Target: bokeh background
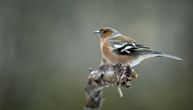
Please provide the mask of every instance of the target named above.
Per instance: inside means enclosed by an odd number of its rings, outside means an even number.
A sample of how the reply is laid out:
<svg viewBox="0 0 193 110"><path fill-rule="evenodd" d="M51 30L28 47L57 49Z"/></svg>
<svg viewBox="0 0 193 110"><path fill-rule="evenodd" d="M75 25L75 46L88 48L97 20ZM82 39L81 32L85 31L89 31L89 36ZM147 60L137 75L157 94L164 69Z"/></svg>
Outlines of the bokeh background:
<svg viewBox="0 0 193 110"><path fill-rule="evenodd" d="M109 26L114 28L126 35L130 35L140 43L151 47L157 50L184 58L183 62L165 58L153 58L145 61L135 68L140 77L134 81L131 89L123 89L124 98L120 98L116 88L109 88L104 90L104 96L106 99L102 108L104 110L193 110L193 57L193 4L192 0L0 0L0 110L82 110L84 105L84 87L87 81L88 71L89 67L97 68L100 62L100 57L99 40L92 32L104 26Z"/></svg>

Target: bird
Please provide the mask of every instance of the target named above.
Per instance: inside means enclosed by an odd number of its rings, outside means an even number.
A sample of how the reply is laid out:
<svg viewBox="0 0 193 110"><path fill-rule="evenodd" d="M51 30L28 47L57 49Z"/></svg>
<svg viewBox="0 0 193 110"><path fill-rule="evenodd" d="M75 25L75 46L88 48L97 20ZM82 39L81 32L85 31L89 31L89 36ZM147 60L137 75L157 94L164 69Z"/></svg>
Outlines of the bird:
<svg viewBox="0 0 193 110"><path fill-rule="evenodd" d="M149 47L141 44L137 42L132 38L125 35L124 35L115 29L110 27L102 27L102 28L96 31L94 31L94 35L95 33L100 39L100 48L102 56L101 61L101 65L104 64L118 64L129 65L132 69L143 61L150 58L155 57L165 57L178 60L183 60L183 59L172 55L166 54L162 52L154 50L153 50Z"/></svg>

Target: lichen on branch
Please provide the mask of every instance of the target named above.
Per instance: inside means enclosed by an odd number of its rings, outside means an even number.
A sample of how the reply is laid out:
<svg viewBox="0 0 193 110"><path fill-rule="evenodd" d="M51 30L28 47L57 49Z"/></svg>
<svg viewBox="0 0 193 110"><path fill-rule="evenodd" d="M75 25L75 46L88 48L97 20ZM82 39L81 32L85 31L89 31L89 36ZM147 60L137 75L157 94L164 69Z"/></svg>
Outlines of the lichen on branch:
<svg viewBox="0 0 193 110"><path fill-rule="evenodd" d="M131 88L131 81L137 77L137 74L127 65L115 64L117 65L102 65L96 70L92 70L91 68L88 78L88 82L85 88L85 93L86 99L85 106L85 110L98 110L101 108L103 100L102 94L102 90L107 87L111 86L115 86L119 89L118 90L121 98L123 96L122 92L120 88L121 87Z"/></svg>

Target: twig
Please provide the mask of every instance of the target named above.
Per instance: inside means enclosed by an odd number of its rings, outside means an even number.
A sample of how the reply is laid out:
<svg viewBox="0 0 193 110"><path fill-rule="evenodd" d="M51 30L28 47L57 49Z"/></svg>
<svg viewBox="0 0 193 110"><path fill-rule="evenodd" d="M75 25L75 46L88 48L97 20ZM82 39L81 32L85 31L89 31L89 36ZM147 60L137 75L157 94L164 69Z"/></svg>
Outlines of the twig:
<svg viewBox="0 0 193 110"><path fill-rule="evenodd" d="M123 65L119 64L115 64L117 65L103 65L98 68L100 69L94 70L90 69L90 74L88 77L88 82L85 88L86 103L85 104L85 110L100 110L103 101L102 92L103 89L110 86L117 86L120 97L123 97L123 94L121 90L121 87L125 87L129 88L131 85L131 81L137 77L137 74L128 66Z"/></svg>

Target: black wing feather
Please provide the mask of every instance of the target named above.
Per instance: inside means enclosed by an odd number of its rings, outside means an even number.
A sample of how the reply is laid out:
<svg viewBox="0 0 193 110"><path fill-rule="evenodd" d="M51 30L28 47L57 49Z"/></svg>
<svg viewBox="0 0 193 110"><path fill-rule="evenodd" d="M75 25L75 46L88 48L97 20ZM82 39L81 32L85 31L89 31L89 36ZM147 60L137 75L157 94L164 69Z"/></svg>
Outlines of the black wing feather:
<svg viewBox="0 0 193 110"><path fill-rule="evenodd" d="M136 56L147 53L153 50L150 49L150 48L140 44L136 44L134 43L132 44L127 44L119 48L114 49L114 51L116 54L125 55L131 55ZM131 48L125 49L125 48L129 46Z"/></svg>

